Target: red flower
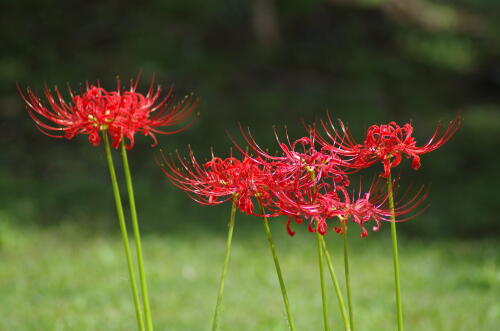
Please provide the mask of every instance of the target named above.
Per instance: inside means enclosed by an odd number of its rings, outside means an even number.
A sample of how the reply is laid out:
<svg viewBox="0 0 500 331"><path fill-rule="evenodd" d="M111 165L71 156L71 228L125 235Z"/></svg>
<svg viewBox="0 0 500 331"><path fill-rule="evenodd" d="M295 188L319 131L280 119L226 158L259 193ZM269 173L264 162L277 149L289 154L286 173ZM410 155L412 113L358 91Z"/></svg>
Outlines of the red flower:
<svg viewBox="0 0 500 331"><path fill-rule="evenodd" d="M138 132L151 136L154 141L153 146L157 143L154 133L167 134L175 133L184 130L190 123L179 129L168 132L159 130L156 128L175 125L185 121L193 111L198 101L188 96L176 105L172 103L172 90L160 100L161 90L159 85L155 90L152 83L146 95L135 92L139 80L134 83L132 80L129 91L122 91L118 80L117 91L109 92L97 85L86 85L86 90L77 95L68 87L71 100L66 102L57 87L52 91L46 87L44 91L47 103L43 102L29 87L25 96L18 86L21 96L28 106L27 110L39 129L45 134L51 137L71 139L79 134L88 135L90 143L95 146L100 145L100 133L106 131L110 134L113 147L118 147L123 138L127 138L129 142L127 148L132 148L134 143L134 135Z"/></svg>
<svg viewBox="0 0 500 331"><path fill-rule="evenodd" d="M265 151L257 144L249 130L246 134L242 129L242 135L249 147L251 152L257 155L259 159L263 160L274 169L275 178L280 177L286 181L292 182L296 185L305 179L310 188L319 184L326 178L330 178L340 185L348 185L347 171L350 167L350 164L342 159L335 153L325 153L316 149L314 136L310 137L303 137L291 142L286 132L286 142L281 142L275 129L274 133L281 152L279 155L272 155ZM249 157L249 153L241 148L233 141L241 153Z"/></svg>
<svg viewBox="0 0 500 331"><path fill-rule="evenodd" d="M411 166L414 170L418 170L421 164L420 159L420 155L431 152L445 144L455 133L460 127L463 119L459 116L449 123L448 127L444 130L438 125L433 134L426 144L420 146L416 146L416 141L413 135L413 126L407 122L401 127L396 122L380 125L373 125L368 128L365 139L363 144L356 143L349 130L340 120L340 132L335 129L329 117L328 123L322 122L322 126L329 140L325 139L315 130L319 143L323 145L323 148L337 154L347 156L351 158L353 167L361 168L365 168L378 161L382 162L385 170L381 176L387 178L390 173L390 169L399 165L404 154L407 158L412 158Z"/></svg>
<svg viewBox="0 0 500 331"><path fill-rule="evenodd" d="M126 138L129 140L128 149L132 148L134 144L134 137L135 133L140 132L146 136L150 136L153 140L152 147L158 143L154 133L165 134L174 134L183 131L191 125L192 120L180 128L169 131L160 130L157 128L164 127L174 126L186 121L193 112L200 99L194 99L192 94L185 96L180 102L174 103L172 89L163 97L161 97L161 86L154 87L154 78L146 95L136 92L139 77L135 83L131 79L129 91L120 92L120 84L118 80L117 92L111 92L110 95L118 95L121 101L120 106L120 110L113 122L110 134L116 136L113 140L113 146L117 147L122 138Z"/></svg>
<svg viewBox="0 0 500 331"><path fill-rule="evenodd" d="M404 195L402 199L396 203L396 207L394 213L386 206L388 198L388 193L384 191L377 180L366 193L362 194L360 189L357 199L350 196L345 187L339 186L335 186L333 190L324 185L325 190L316 194L314 200L304 197L304 192L281 192L277 194L280 208L283 214L290 217L287 223L287 230L290 235L296 234L290 228L291 221L294 220L298 223L302 223L302 219L309 219L308 231L312 232L319 231L323 236L328 230L327 220L338 217L341 222L346 222L350 221L359 225L362 229L361 237L366 237L368 233L364 225L370 221L374 221L373 231L378 231L382 221L390 222L392 216L399 218L395 222L405 221L416 216L425 210L425 208L410 216L402 218L398 217L411 213L427 198L427 193L423 191L423 187L412 197L408 199L408 194ZM342 233L341 226L334 226L333 228L337 233Z"/></svg>
<svg viewBox="0 0 500 331"><path fill-rule="evenodd" d="M375 232L379 230L382 221L388 222L392 222L392 217L397 218L396 222L402 222L415 217L424 211L427 207L422 208L415 214L402 218L399 216L407 215L416 209L427 197L427 193L422 186L414 196L405 201L407 194L401 199L395 203L395 207L393 212L387 205L388 197L388 193L383 191L379 186L378 180L370 188L367 193L362 194L358 192L358 198L355 200L349 196L346 190L341 190L344 197L342 203L337 203L336 209L331 211L331 215L339 217L341 222L347 222L350 220L360 226L362 230L361 237L365 237L369 234L363 224L373 220L376 224L371 228ZM342 233L342 227L333 227L337 233Z"/></svg>
<svg viewBox="0 0 500 331"><path fill-rule="evenodd" d="M87 86L85 92L80 95L73 95L70 89L72 104L68 104L62 97L58 88L56 86L54 95L46 86L44 93L49 105L48 108L33 91L28 88L26 96L20 91L22 97L28 106L27 111L37 125L41 132L51 137L72 139L76 134L85 134L89 136L89 141L95 146L100 144L100 135L101 130L106 129L113 120L118 110L120 101L115 98L110 98L105 90L97 86ZM47 123L52 121L52 125Z"/></svg>
<svg viewBox="0 0 500 331"><path fill-rule="evenodd" d="M163 155L163 161L160 165L163 172L172 183L184 191L195 201L204 205L219 204L234 198L240 210L245 213L257 216L264 216L260 210L255 211L254 200L257 200L265 207L271 204L271 186L274 185L270 173L260 160L245 157L242 161L234 157L223 159L213 156L211 160L201 165L196 159L191 150L188 159L183 159L179 154L176 161L168 161Z"/></svg>
<svg viewBox="0 0 500 331"><path fill-rule="evenodd" d="M176 186L187 193L193 200L201 204L206 205L220 204L230 199L236 192L236 186L233 180L234 169L238 167L239 161L234 158L229 158L225 160L213 157L211 161L211 165L203 165L199 163L191 150L189 152L189 158L182 158L177 152L177 163L173 159L169 161L163 154L162 156L163 160L159 165L166 177Z"/></svg>

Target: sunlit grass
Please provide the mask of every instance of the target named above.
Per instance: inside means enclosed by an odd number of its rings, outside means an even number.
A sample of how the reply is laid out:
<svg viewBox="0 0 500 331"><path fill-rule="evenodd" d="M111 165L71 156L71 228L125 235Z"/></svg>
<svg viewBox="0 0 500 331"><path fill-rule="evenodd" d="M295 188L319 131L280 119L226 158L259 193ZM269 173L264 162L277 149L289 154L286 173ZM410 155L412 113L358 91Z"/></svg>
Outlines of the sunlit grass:
<svg viewBox="0 0 500 331"><path fill-rule="evenodd" d="M0 330L134 330L135 321L121 240L118 235L98 234L82 225L65 225L43 229L36 227L19 227L3 223L0 228ZM428 242L411 240L402 237L400 246L403 295L407 330L494 330L500 322L500 255L497 242L451 241ZM174 233L145 234L143 239L147 270L150 283L153 318L157 330L208 330L214 309L219 274L222 266L225 241L224 224L219 223L220 232L178 231ZM221 318L221 330L287 330L286 318L271 257L260 221L239 229L237 220ZM353 231L351 237L352 282L358 330L395 330L395 320L391 248L387 233L372 234L361 241ZM320 330L322 326L321 303L314 236L302 230L293 238L286 236L282 222L273 225L278 250L298 330ZM327 238L339 278L343 281L340 238L332 232ZM333 288L329 281L329 300L332 326L336 331L342 328ZM255 227L254 231L245 231L250 227Z"/></svg>

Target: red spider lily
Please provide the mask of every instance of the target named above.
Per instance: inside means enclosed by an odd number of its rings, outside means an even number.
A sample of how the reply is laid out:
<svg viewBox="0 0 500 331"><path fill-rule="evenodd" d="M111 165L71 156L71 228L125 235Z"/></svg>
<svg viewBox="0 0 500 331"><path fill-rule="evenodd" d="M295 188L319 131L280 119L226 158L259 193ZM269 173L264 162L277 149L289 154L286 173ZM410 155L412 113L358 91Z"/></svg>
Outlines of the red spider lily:
<svg viewBox="0 0 500 331"><path fill-rule="evenodd" d="M379 189L378 182L370 188L368 192L362 195L359 192L357 200L352 199L346 191L342 190L344 196L344 200L342 204L337 205L338 210L332 210L332 215L339 217L341 222L346 222L350 220L360 226L362 230L361 237L365 237L369 234L363 224L373 220L375 224L371 229L376 232L380 229L381 221L391 222L393 217L396 218L395 222L402 222L408 220L417 216L424 211L427 207L422 208L415 214L402 218L399 216L407 215L416 209L427 197L427 193L422 186L413 197L408 198L406 193L396 204L393 212L387 205L386 207L389 194ZM334 227L334 230L339 233L342 233L342 227Z"/></svg>
<svg viewBox="0 0 500 331"><path fill-rule="evenodd" d="M326 177L334 179L334 181L343 185L348 185L347 170L345 170L351 166L334 153L323 153L316 149L314 137L303 137L292 142L290 140L287 133L285 133L287 143L281 142L275 129L274 133L281 151L281 155L272 155L263 150L254 139L249 130L246 133L240 128L244 139L252 152L276 169L276 173L280 173L284 178L295 177L294 179L310 177L313 181L309 184L313 186L320 183ZM242 149L233 141L236 146L243 154L248 155L248 153Z"/></svg>
<svg viewBox="0 0 500 331"><path fill-rule="evenodd" d="M193 200L201 204L206 205L220 204L230 199L236 192L236 186L234 182L232 174L234 173L235 165L241 162L234 158L229 158L225 160L213 157L211 161L211 165L220 165L214 168L220 171L213 171L209 167L199 163L191 149L189 152L189 158L183 158L177 153L178 162L175 162L172 157L170 161L162 154L162 162L160 163L161 169L167 178L176 186L187 193Z"/></svg>
<svg viewBox="0 0 500 331"><path fill-rule="evenodd" d="M387 205L388 193L383 191L377 180L371 186L367 193L362 194L360 189L357 199L352 198L348 193L344 186L337 186L332 190L328 190L324 193L318 193L313 200L304 198L299 194L282 193L277 195L279 199L279 205L284 215L290 216L287 225L287 230L290 235L296 234L290 228L291 221L294 220L298 223L302 223L302 219L309 219L308 231L313 232L317 231L323 235L327 232L328 226L326 220L338 217L341 222L348 222L349 220L359 225L362 229L361 237L366 237L368 234L364 224L370 221L374 221L373 231L378 231L382 221L388 222L392 221L392 217L398 217L397 222L405 221L415 217L427 208L421 209L415 214L402 218L400 216L406 215L412 212L424 201L427 195L422 186L414 196L410 197L406 194L397 202L393 213ZM342 233L341 226L336 226L332 228L338 233Z"/></svg>
<svg viewBox="0 0 500 331"><path fill-rule="evenodd" d="M169 161L163 156L161 168L168 179L176 186L183 190L195 201L204 205L220 204L233 198L242 212L257 216L275 216L273 215L262 215L261 211L255 212L254 200L258 200L264 207L271 205L271 188L275 186L268 168L264 167L261 160L246 157L241 161L232 156L223 160L212 155L212 159L202 165L196 160L194 153L190 150L188 159L184 159L177 153L177 162Z"/></svg>
<svg viewBox="0 0 500 331"><path fill-rule="evenodd" d="M291 229L291 225L292 221L298 224L302 223L305 218L310 220L308 227L309 232L315 232L316 228L321 234L325 234L327 231L326 219L322 217L318 212L317 203L312 203L315 199L302 197L300 192L285 192L275 192L277 198L275 202L276 207L280 210L281 215L288 216L288 220L286 223L286 230L290 236L294 236L296 232Z"/></svg>
<svg viewBox="0 0 500 331"><path fill-rule="evenodd" d="M131 80L129 90L122 93L120 90L120 83L118 80L118 85L117 92L110 93L120 95L121 99L120 111L112 125L117 136L113 141L113 146L117 147L122 137L129 139L128 149L132 148L134 144L134 137L135 133L140 132L146 136L150 136L153 140L152 146L157 145L157 140L154 134L174 134L182 131L188 128L194 122L190 121L180 128L171 131L167 131L156 129L160 127L167 127L176 125L185 122L190 116L199 102L199 99L194 99L192 94L185 96L180 102L174 103L172 88L162 99L161 94L162 90L160 85L154 88L154 77L151 83L148 91L145 95L136 92L139 76L135 83Z"/></svg>
<svg viewBox="0 0 500 331"><path fill-rule="evenodd" d="M70 101L65 101L57 87L52 91L45 86L44 94L48 103L44 103L29 87L25 95L18 86L19 93L27 105L27 111L41 132L51 137L71 139L79 134L88 135L90 143L95 146L100 145L100 133L105 131L110 133L113 147L117 148L124 138L129 140L128 149L132 148L134 144L134 135L138 132L151 136L155 145L157 141L153 133L168 134L177 133L187 128L191 122L179 129L168 132L159 130L156 128L175 125L185 121L193 111L198 101L189 96L185 97L182 101L174 105L172 99L172 89L160 100L161 86L154 88L152 82L146 95L136 92L139 76L136 82L131 81L129 91L122 91L118 80L116 91L109 92L98 85L92 85L86 84L86 89L77 95L68 85Z"/></svg>
<svg viewBox="0 0 500 331"><path fill-rule="evenodd" d="M412 158L411 166L414 170L418 170L421 164L420 159L420 155L431 152L445 144L456 132L460 127L463 119L459 116L450 122L447 128L443 130L439 124L430 139L423 146L416 146L416 141L413 135L413 126L409 123L404 124L401 128L396 122L380 125L372 125L367 131L364 143L360 144L356 143L348 128L339 119L340 131L336 130L329 116L328 117L328 122L321 122L324 131L329 140L324 138L315 130L315 135L324 149L335 153L349 157L352 162L353 167L362 168L368 167L378 161L382 162L385 170L381 176L387 178L390 174L390 169L399 165L404 154L407 158Z"/></svg>
<svg viewBox="0 0 500 331"><path fill-rule="evenodd" d="M106 91L98 86L91 85L87 87L85 92L80 95L74 95L70 88L71 103L67 103L63 98L58 88L56 86L54 95L46 86L44 93L49 105L48 108L32 90L28 88L26 96L19 90L22 97L28 106L27 111L38 127L43 133L51 137L71 139L78 134L87 134L92 145L96 146L100 144L100 130L107 129L118 111L120 102L119 99L110 97ZM46 123L51 121L53 124Z"/></svg>

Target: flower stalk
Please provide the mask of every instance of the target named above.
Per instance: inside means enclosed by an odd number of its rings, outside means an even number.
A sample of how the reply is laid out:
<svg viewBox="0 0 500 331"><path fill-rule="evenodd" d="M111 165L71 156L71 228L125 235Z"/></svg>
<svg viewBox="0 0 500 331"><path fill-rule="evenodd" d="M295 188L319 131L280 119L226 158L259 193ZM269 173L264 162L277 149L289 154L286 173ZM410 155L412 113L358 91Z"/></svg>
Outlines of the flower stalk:
<svg viewBox="0 0 500 331"><path fill-rule="evenodd" d="M294 331L296 330L294 321L292 315L286 289L281 270L278 258L275 249L275 245L269 225L268 218L265 216L263 218L263 222L267 237L269 243L277 274L280 286L285 307L289 324L290 330ZM263 216L265 214L265 210L260 200L259 201L260 208Z"/></svg>
<svg viewBox="0 0 500 331"><path fill-rule="evenodd" d="M329 269L330 274L335 290L340 310L343 319L344 327L346 331L351 331L350 324L343 297L333 266L331 258L327 248L323 235L320 239L328 269Z"/></svg>
<svg viewBox="0 0 500 331"><path fill-rule="evenodd" d="M317 239L318 259L319 264L320 282L321 287L322 305L323 313L324 327L325 331L329 331L330 330L328 314L328 306L325 287L324 273L323 260L322 237L322 236L317 229L316 234Z"/></svg>
<svg viewBox="0 0 500 331"><path fill-rule="evenodd" d="M130 210L134 235L140 283L143 302L145 317L147 331L153 331L153 326L149 298L147 282L145 272L143 255L142 250L142 246L139 227L134 193L131 174L127 154L127 152L124 140L121 141L121 152L129 200Z"/></svg>
<svg viewBox="0 0 500 331"><path fill-rule="evenodd" d="M398 331L404 331L403 314L403 306L401 296L401 287L400 282L399 263L398 250L396 226L394 206L394 202L392 182L391 174L389 173L387 180L387 185L389 206L391 211L391 235L393 255L394 274L395 284L395 297L396 301L397 317Z"/></svg>
<svg viewBox="0 0 500 331"><path fill-rule="evenodd" d="M123 242L127 262L129 277L133 299L135 308L138 327L138 330L144 331L144 322L142 312L135 276L133 261L130 248L124 214L115 170L110 148L109 138L106 131L102 132L108 164L110 174L115 201L118 218Z"/></svg>
<svg viewBox="0 0 500 331"><path fill-rule="evenodd" d="M350 275L349 262L348 249L347 226L347 219L341 219L342 233L343 240L344 260L344 268L345 274L346 288L348 303L349 315L350 327L351 331L355 331L354 324L354 315L352 301L350 281Z"/></svg>
<svg viewBox="0 0 500 331"><path fill-rule="evenodd" d="M228 234L226 244L226 249L223 268L222 271L219 285L218 294L214 316L213 318L212 331L216 331L218 329L221 306L224 290L224 286L230 254L231 245L234 227L236 210L237 206L236 196L235 196L232 203L231 212L230 218L228 226Z"/></svg>

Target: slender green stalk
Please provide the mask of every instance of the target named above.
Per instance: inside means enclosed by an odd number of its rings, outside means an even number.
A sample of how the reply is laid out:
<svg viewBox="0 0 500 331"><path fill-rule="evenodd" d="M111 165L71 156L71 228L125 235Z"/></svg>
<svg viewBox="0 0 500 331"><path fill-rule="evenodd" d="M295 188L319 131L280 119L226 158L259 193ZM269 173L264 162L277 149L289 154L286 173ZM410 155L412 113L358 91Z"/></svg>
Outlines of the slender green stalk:
<svg viewBox="0 0 500 331"><path fill-rule="evenodd" d="M325 331L328 331L330 327L329 325L328 310L328 306L326 294L324 278L323 257L323 252L321 244L323 237L319 232L319 227L317 223L316 235L317 239L318 258L320 278L321 292L322 300L323 318ZM314 171L306 168L307 173L308 172L311 179L314 183L316 175ZM317 191L317 187L315 184L311 190L312 196L316 196L315 195Z"/></svg>
<svg viewBox="0 0 500 331"><path fill-rule="evenodd" d="M224 284L226 276L228 263L229 262L231 245L234 226L237 203L234 200L231 209L231 214L228 227L228 235L226 243L226 249L223 268L222 271L219 286L217 301L213 320L212 329L214 331L218 330L219 318L220 312L224 289Z"/></svg>
<svg viewBox="0 0 500 331"><path fill-rule="evenodd" d="M323 315L324 325L325 331L329 331L330 330L328 314L328 307L326 294L325 287L324 275L323 260L322 237L318 230L316 231L317 241L318 257L320 277L321 291L322 301Z"/></svg>
<svg viewBox="0 0 500 331"><path fill-rule="evenodd" d="M349 259L348 255L348 251L347 228L347 224L346 226L347 219L341 220L342 226L343 247L344 249L344 265L345 273L346 287L348 303L350 327L352 331L355 331L354 324L354 318L352 301L350 281Z"/></svg>
<svg viewBox="0 0 500 331"><path fill-rule="evenodd" d="M153 331L153 326L148 291L147 282L145 272L141 240L136 208L135 199L131 175L125 143L122 139L121 148L121 152L127 188L129 200L132 223L134 235L136 249L140 283L144 308L146 323L146 329L149 331Z"/></svg>
<svg viewBox="0 0 500 331"><path fill-rule="evenodd" d="M338 301L339 306L343 320L345 329L347 331L351 331L350 324L346 309L344 302L342 293L335 273L330 255L326 246L325 240L321 236L321 242L324 253L325 258L331 277L334 286Z"/></svg>
<svg viewBox="0 0 500 331"><path fill-rule="evenodd" d="M106 132L103 132L103 137L109 169L112 185L118 217L127 262L130 282L135 308L139 331L144 331L144 323L142 313L136 282L132 257L130 250L130 248L127 231L123 209L116 174L110 148L108 136Z"/></svg>
<svg viewBox="0 0 500 331"><path fill-rule="evenodd" d="M398 252L397 235L395 218L394 211L394 201L392 185L392 179L390 173L387 180L389 206L391 210L391 234L393 254L394 273L395 283L395 294L397 313L398 331L404 331L403 314L403 306L401 296L400 276L399 271L399 261Z"/></svg>
<svg viewBox="0 0 500 331"><path fill-rule="evenodd" d="M296 330L289 303L287 294L281 270L278 258L276 253L274 240L273 239L269 225L268 218L263 216L263 222L267 237L270 247L274 262L278 278L286 311L290 329L292 331ZM259 204L263 215L266 213L263 207L261 202L259 200Z"/></svg>

